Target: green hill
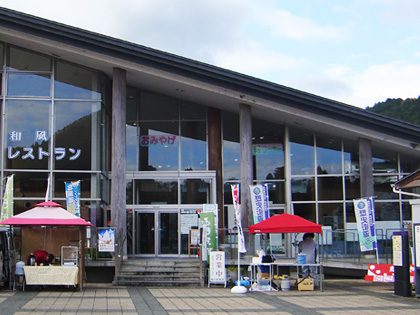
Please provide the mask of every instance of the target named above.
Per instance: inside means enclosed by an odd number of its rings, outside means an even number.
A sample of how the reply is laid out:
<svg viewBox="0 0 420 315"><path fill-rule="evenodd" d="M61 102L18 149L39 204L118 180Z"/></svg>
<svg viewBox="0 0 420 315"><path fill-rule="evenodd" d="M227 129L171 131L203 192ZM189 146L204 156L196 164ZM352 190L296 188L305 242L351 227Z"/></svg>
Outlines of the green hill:
<svg viewBox="0 0 420 315"><path fill-rule="evenodd" d="M375 104L371 107L367 107L366 110L387 116L404 121L408 122L413 124L420 125L420 97L416 98L409 98L404 100L400 98L396 99L388 99L384 102L379 102Z"/></svg>

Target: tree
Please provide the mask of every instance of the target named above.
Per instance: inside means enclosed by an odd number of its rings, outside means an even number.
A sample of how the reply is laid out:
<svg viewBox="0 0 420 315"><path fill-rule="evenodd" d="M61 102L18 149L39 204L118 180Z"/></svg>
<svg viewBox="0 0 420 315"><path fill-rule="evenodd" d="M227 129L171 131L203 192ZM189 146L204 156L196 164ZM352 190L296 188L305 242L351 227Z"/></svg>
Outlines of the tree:
<svg viewBox="0 0 420 315"><path fill-rule="evenodd" d="M366 110L380 114L397 119L408 122L413 124L420 125L420 97L416 98L408 98L404 100L400 98L392 99L388 99L384 102L379 102L375 104L371 107L367 107Z"/></svg>

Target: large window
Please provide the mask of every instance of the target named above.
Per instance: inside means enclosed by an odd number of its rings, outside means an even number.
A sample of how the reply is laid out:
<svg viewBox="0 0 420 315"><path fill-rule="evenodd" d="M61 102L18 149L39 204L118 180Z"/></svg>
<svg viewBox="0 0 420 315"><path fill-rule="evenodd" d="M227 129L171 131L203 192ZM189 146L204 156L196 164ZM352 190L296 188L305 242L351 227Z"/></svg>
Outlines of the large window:
<svg viewBox="0 0 420 315"><path fill-rule="evenodd" d="M139 155L140 171L164 171L179 170L179 125L177 121L173 122L169 121L159 121L157 122L140 122L139 131L140 131L139 148L140 153Z"/></svg>
<svg viewBox="0 0 420 315"><path fill-rule="evenodd" d="M284 139L284 134L282 126L264 121L258 120L253 120L252 125L252 134L253 156L255 173L254 175L254 179L259 180L284 179L284 149L283 145Z"/></svg>
<svg viewBox="0 0 420 315"><path fill-rule="evenodd" d="M28 97L50 97L51 93L51 76L50 78L52 60L50 57L35 53L31 51L12 46L9 46L7 57L7 96Z"/></svg>
<svg viewBox="0 0 420 315"><path fill-rule="evenodd" d="M0 62L4 61L2 52L6 53L6 67L2 67L6 85L2 86L1 92L5 100L2 105L4 131L1 146L4 169L2 181L6 175L15 174L15 204L31 207L37 202L44 200L49 177L51 194L56 202L65 201L64 182L80 180L83 204L98 205L101 198L99 177L103 152L101 143L105 143L103 138L104 122L102 115L102 88L100 82L100 75L95 71L42 54L15 46L0 44ZM27 210L21 207L18 211Z"/></svg>
<svg viewBox="0 0 420 315"><path fill-rule="evenodd" d="M314 167L314 150L313 135L307 131L294 129L290 129L290 140L291 162L291 169L292 175L314 175L315 172Z"/></svg>
<svg viewBox="0 0 420 315"><path fill-rule="evenodd" d="M239 128L239 116L231 113L224 112L223 115L223 172L225 180L240 180L240 151Z"/></svg>
<svg viewBox="0 0 420 315"><path fill-rule="evenodd" d="M99 170L99 156L101 151L100 140L100 130L99 125L101 104L97 102L65 101L56 101L54 107L55 121L54 119L55 158L55 169L80 170Z"/></svg>
<svg viewBox="0 0 420 315"><path fill-rule="evenodd" d="M134 202L138 204L178 204L178 184L176 180L168 179L161 179L157 180L151 179L145 179L143 180L135 180L135 193L136 197Z"/></svg>
<svg viewBox="0 0 420 315"><path fill-rule="evenodd" d="M69 63L58 61L56 65L54 92L56 98L65 99L85 99L100 100L101 98L100 87L97 74L87 69Z"/></svg>
<svg viewBox="0 0 420 315"><path fill-rule="evenodd" d="M141 92L130 87L127 91L126 132L126 138L127 170L134 171L176 171L181 170L186 171L207 170L207 144L206 107L189 104L167 97L146 92Z"/></svg>
<svg viewBox="0 0 420 315"><path fill-rule="evenodd" d="M51 138L49 124L51 105L51 101L23 100L6 100L4 120L5 127L4 142L4 156L6 168L11 169L48 169L48 162L51 154L49 145Z"/></svg>
<svg viewBox="0 0 420 315"><path fill-rule="evenodd" d="M335 138L329 137L325 137L317 136L316 141L317 175L337 174L342 175L342 160L341 145L341 141Z"/></svg>

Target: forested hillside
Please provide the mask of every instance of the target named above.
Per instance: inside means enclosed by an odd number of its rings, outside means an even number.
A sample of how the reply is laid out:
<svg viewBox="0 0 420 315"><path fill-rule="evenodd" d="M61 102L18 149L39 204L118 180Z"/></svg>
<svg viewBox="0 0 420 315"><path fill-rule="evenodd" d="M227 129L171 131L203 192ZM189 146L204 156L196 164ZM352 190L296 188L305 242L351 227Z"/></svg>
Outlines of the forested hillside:
<svg viewBox="0 0 420 315"><path fill-rule="evenodd" d="M416 98L409 98L404 100L400 98L396 99L388 99L384 102L380 102L371 107L367 107L366 110L370 111L384 115L415 124L420 125L420 97Z"/></svg>

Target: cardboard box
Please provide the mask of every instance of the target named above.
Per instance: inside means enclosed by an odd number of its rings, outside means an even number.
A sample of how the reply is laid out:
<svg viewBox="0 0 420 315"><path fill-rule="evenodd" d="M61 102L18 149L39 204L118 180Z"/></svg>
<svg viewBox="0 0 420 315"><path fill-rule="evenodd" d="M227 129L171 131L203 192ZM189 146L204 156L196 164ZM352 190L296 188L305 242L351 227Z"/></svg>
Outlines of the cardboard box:
<svg viewBox="0 0 420 315"><path fill-rule="evenodd" d="M261 272L261 278L264 279L270 279L270 274L269 273Z"/></svg>
<svg viewBox="0 0 420 315"><path fill-rule="evenodd" d="M314 289L314 282L313 278L309 277L305 278L299 278L297 282L298 290L301 291L313 291Z"/></svg>

